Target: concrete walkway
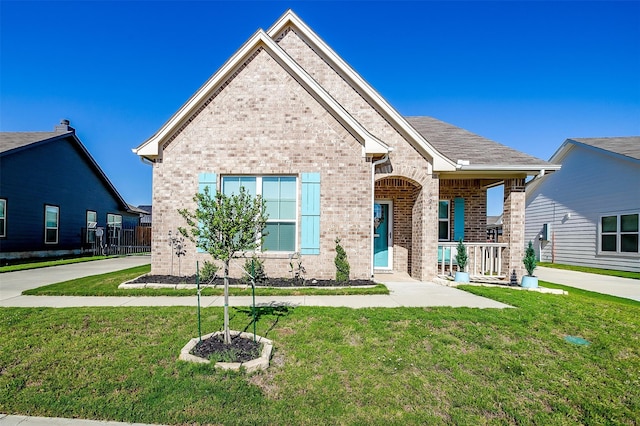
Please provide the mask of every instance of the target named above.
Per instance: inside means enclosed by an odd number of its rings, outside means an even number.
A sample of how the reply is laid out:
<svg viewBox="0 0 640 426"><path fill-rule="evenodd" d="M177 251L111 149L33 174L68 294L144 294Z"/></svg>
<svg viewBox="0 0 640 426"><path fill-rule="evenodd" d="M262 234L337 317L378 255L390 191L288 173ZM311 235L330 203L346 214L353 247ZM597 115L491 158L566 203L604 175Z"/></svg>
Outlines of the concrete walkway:
<svg viewBox="0 0 640 426"><path fill-rule="evenodd" d="M46 285L83 277L117 271L151 263L150 255L138 255L132 256L113 258L102 260L56 266L5 273L0 274L0 301L14 298L20 296L22 291Z"/></svg>
<svg viewBox="0 0 640 426"><path fill-rule="evenodd" d="M535 274L541 280L553 283L560 284L581 289L640 301L640 280L608 276L595 274L542 267L536 267Z"/></svg>
<svg viewBox="0 0 640 426"><path fill-rule="evenodd" d="M21 292L28 289L76 278L119 270L149 263L150 259L146 256L128 257L0 274L0 307L80 307L113 306L127 307L142 306L197 306L197 297L149 296L124 296L114 297L72 296L22 296ZM438 306L484 308L506 308L508 305L452 288L426 282L421 282L395 275L378 277L390 290L390 295L320 296L256 296L256 303L264 305L275 303L297 306L346 307L356 308L377 307L421 307ZM201 307L222 307L224 303L223 296L202 296ZM250 306L253 300L248 296L235 296L230 298L230 306Z"/></svg>

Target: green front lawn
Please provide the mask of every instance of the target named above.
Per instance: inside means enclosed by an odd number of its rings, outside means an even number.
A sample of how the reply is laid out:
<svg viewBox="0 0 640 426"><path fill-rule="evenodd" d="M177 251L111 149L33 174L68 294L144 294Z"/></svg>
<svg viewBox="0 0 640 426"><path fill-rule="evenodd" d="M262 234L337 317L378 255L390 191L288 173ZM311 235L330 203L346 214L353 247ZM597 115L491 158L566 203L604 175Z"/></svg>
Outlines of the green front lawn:
<svg viewBox="0 0 640 426"><path fill-rule="evenodd" d="M196 296L196 289L181 290L167 289L119 289L118 285L150 272L150 265L144 265L115 272L80 278L24 291L24 295L63 296ZM389 294L388 289L382 284L369 288L346 287L339 289L305 288L299 289L264 288L256 288L256 296L320 295L348 295L371 294ZM251 286L239 288L235 287L229 288L230 295L237 296L252 296ZM201 292L202 296L218 296L223 294L223 285L213 288L203 288Z"/></svg>
<svg viewBox="0 0 640 426"><path fill-rule="evenodd" d="M606 269L560 264L543 262L538 262L537 266L559 269L590 273L602 275L614 276L618 277L636 279L640 280L640 273Z"/></svg>
<svg viewBox="0 0 640 426"><path fill-rule="evenodd" d="M172 424L538 424L542 425L591 424L637 425L640 420L640 303L571 289L568 296L549 295L505 289L466 286L465 290L510 304L514 309L427 308L361 309L303 307L259 310L257 332L276 342L270 370L249 376L176 361L181 347L197 333L196 309L176 307L127 308L2 308L0 316L0 412L7 413ZM232 329L252 330L250 308L230 308ZM223 308L203 309L203 333L218 330L222 323ZM591 342L587 347L565 342L566 335L579 336Z"/></svg>

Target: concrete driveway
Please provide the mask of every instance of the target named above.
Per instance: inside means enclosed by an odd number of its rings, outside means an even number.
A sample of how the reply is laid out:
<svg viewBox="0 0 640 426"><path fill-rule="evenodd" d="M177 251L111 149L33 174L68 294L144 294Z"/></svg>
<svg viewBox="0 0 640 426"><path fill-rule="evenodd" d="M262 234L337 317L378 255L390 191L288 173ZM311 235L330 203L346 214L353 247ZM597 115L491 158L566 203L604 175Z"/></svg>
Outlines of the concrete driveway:
<svg viewBox="0 0 640 426"><path fill-rule="evenodd" d="M608 276L588 273L541 267L536 267L535 274L541 280L553 283L560 284L581 289L630 299L640 301L640 280Z"/></svg>
<svg viewBox="0 0 640 426"><path fill-rule="evenodd" d="M0 274L0 301L3 301L20 296L22 291L46 285L83 277L111 272L151 263L151 259L149 255L137 255L133 256L122 257L57 266L4 273Z"/></svg>

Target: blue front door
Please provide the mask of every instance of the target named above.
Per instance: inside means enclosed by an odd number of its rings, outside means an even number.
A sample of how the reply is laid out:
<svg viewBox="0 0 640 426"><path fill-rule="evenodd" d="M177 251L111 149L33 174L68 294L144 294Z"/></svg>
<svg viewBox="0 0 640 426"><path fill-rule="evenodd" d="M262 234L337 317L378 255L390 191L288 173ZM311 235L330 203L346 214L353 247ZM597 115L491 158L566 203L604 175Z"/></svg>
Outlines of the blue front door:
<svg viewBox="0 0 640 426"><path fill-rule="evenodd" d="M390 268L390 252L389 248L390 244L390 203L386 202L376 202L374 205L374 268Z"/></svg>

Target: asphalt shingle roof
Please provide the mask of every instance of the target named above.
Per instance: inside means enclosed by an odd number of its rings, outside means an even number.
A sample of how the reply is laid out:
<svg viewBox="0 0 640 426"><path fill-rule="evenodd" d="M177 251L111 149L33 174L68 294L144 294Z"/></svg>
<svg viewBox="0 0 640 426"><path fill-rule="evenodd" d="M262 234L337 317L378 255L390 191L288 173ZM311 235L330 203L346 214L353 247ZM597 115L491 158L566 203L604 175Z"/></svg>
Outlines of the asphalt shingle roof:
<svg viewBox="0 0 640 426"><path fill-rule="evenodd" d="M404 117L431 145L443 155L454 162L461 160L468 160L471 166L476 165L503 166L534 166L543 167L552 164L544 160L529 155L499 143L450 124L431 117L420 116Z"/></svg>
<svg viewBox="0 0 640 426"><path fill-rule="evenodd" d="M630 137L617 137L595 138L571 138L570 140L601 149L632 158L640 160L640 136L632 136Z"/></svg>
<svg viewBox="0 0 640 426"><path fill-rule="evenodd" d="M59 136L74 133L70 131L65 132L0 132L0 153L2 153L38 142L44 141L56 137L61 137Z"/></svg>

